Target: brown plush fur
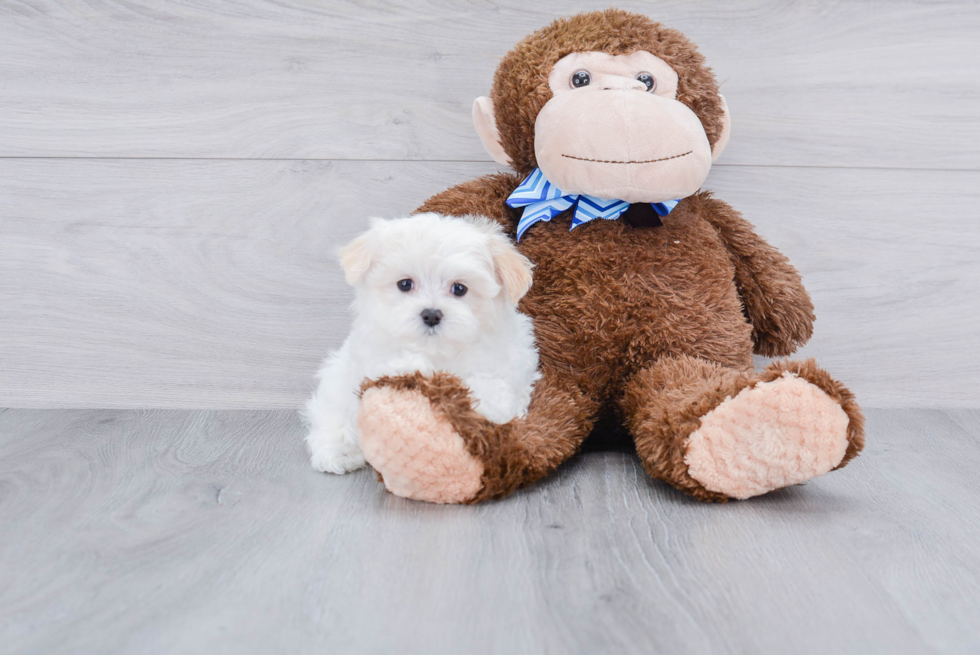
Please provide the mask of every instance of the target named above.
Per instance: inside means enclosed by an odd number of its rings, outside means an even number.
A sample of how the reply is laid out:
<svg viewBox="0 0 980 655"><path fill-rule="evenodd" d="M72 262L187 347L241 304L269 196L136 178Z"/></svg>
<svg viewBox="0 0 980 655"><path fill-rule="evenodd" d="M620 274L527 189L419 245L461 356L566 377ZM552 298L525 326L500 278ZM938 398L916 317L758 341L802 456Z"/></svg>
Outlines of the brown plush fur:
<svg viewBox="0 0 980 655"><path fill-rule="evenodd" d="M469 453L484 464L483 488L473 501L501 496L548 473L576 451L600 416L613 416L629 428L648 473L704 500L724 500L726 496L707 490L689 475L684 459L684 445L705 414L741 389L792 371L838 400L849 418L847 454L841 467L863 448L862 418L850 392L811 362L774 364L761 374L752 371L752 353L787 356L812 335L813 307L796 270L728 205L702 191L681 201L658 229L637 229L621 221L594 220L571 231L568 213L532 227L517 246L535 265L534 284L519 306L534 322L543 378L537 383L527 417L498 427L472 410L467 389L450 375L390 377L373 383L417 390L457 429ZM551 95L546 81L553 63L570 52L599 50L617 55L644 49L668 61L680 75L678 98L698 114L712 143L720 133L722 113L713 76L692 44L684 37L641 16L610 10L563 19L523 40L499 65L492 92L502 142L519 175L495 174L456 186L429 199L418 211L452 215L481 214L494 218L513 235L519 215L504 202L534 165L534 117Z"/></svg>
<svg viewBox="0 0 980 655"><path fill-rule="evenodd" d="M812 301L801 284L798 273L783 254L770 247L760 247L761 241L741 215L728 205L705 194L705 211L702 215L717 231L727 249L734 267L736 287L743 303L746 317L752 325L752 336L756 354L771 357L788 356L812 337L814 316ZM780 299L780 307L773 307L773 299Z"/></svg>

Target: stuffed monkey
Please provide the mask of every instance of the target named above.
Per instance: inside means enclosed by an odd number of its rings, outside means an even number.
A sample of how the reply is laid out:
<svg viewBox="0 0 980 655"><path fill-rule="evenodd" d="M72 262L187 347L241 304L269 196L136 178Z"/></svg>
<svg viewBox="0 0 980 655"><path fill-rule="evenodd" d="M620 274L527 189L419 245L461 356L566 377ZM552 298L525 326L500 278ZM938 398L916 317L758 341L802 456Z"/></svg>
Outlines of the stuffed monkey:
<svg viewBox="0 0 980 655"><path fill-rule="evenodd" d="M770 357L789 355L811 337L813 305L795 268L732 207L699 188L730 137L729 112L714 77L695 46L680 33L636 14L611 9L559 20L522 40L498 65L489 98L476 99L473 114L477 132L492 158L517 174L494 174L458 185L429 199L418 211L485 215L500 222L535 266L533 286L519 307L534 320L541 372L527 415L499 426L474 413L466 386L450 374L412 375L364 382L359 420L363 452L391 492L406 497L441 503L471 503L503 496L543 477L576 452L600 418L616 420L629 431L647 473L703 501L743 499L802 482L846 465L863 447L863 418L851 392L812 361L777 361L759 373L753 369L753 352Z"/></svg>

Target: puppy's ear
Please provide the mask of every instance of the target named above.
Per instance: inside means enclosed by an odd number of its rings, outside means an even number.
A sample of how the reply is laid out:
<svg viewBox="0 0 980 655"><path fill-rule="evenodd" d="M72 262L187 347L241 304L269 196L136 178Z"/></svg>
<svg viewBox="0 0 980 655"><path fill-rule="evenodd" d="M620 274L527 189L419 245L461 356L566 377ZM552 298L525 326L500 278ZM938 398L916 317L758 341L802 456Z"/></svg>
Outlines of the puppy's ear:
<svg viewBox="0 0 980 655"><path fill-rule="evenodd" d="M344 247L339 252L340 261L345 274L345 278L348 284L355 286L361 282L372 265L377 246L376 241L381 238L388 223L384 218L369 218L369 230Z"/></svg>
<svg viewBox="0 0 980 655"><path fill-rule="evenodd" d="M342 248L339 254L342 267L345 273L345 278L348 284L355 286L361 282L372 264L372 250L370 242L370 234L366 233L357 238L346 246Z"/></svg>
<svg viewBox="0 0 980 655"><path fill-rule="evenodd" d="M527 293L532 283L532 273L533 265L528 258L521 254L507 236L499 231L490 235L490 249L493 259L496 275L504 290L508 302L515 304Z"/></svg>

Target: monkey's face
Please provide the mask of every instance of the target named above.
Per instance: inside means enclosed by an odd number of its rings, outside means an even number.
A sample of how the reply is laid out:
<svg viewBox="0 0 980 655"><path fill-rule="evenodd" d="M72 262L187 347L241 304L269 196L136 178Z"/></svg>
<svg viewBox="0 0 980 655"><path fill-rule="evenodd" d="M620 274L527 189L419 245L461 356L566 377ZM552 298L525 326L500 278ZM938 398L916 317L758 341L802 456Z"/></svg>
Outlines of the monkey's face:
<svg viewBox="0 0 980 655"><path fill-rule="evenodd" d="M539 112L535 122L534 153L539 167L546 178L563 191L636 202L657 202L686 197L696 192L704 182L712 162L712 150L698 115L676 99L679 75L665 61L646 51L638 51L628 55L612 55L601 52L573 53L558 60L547 80L553 95Z"/></svg>
<svg viewBox="0 0 980 655"><path fill-rule="evenodd" d="M727 144L730 128L728 110L714 77L695 46L681 34L643 16L615 9L562 18L521 41L498 65L491 96L478 98L473 105L474 125L492 159L526 176L537 166L549 181L565 192L633 202L659 202L687 197L697 192L705 180L711 165Z"/></svg>

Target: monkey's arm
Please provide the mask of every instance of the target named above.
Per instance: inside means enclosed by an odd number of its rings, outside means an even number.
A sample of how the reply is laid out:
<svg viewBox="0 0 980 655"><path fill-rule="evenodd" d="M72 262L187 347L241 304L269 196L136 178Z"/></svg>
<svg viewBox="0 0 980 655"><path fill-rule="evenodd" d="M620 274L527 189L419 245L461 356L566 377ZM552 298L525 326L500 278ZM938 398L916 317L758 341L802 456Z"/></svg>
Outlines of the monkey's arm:
<svg viewBox="0 0 980 655"><path fill-rule="evenodd" d="M786 257L755 233L750 223L729 205L704 194L702 216L711 223L728 249L735 271L735 281L743 303L744 311L753 328L754 353L770 357L789 355L809 340L813 331L814 312L811 299L803 285L799 274Z"/></svg>
<svg viewBox="0 0 980 655"><path fill-rule="evenodd" d="M504 204L506 199L520 183L520 178L511 174L500 173L486 176L460 184L429 198L415 213L434 212L452 216L475 214L487 216L503 224L508 233L512 231L513 223L511 210Z"/></svg>

